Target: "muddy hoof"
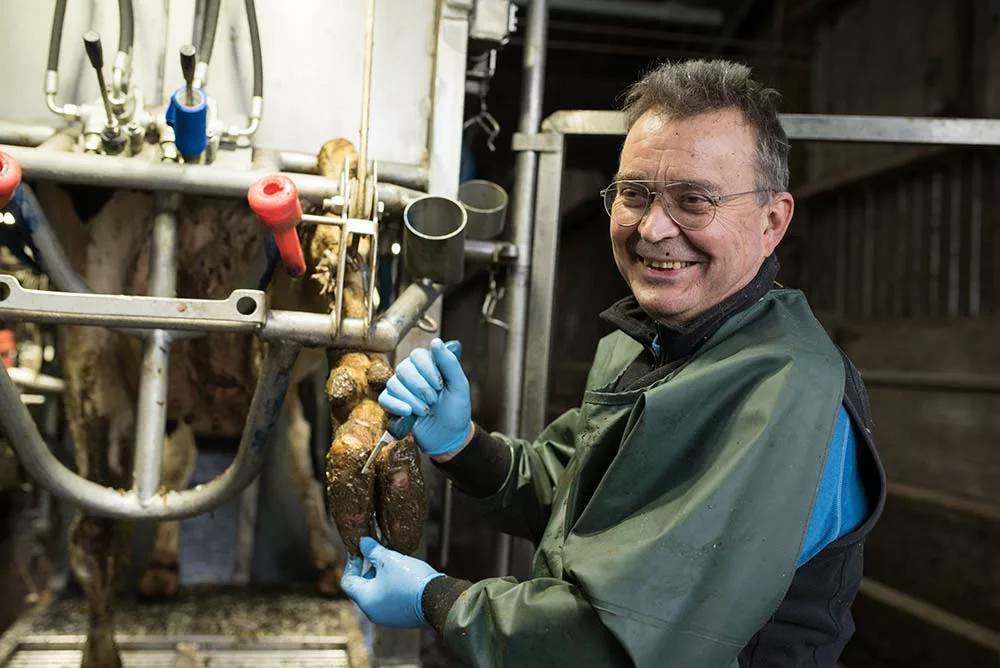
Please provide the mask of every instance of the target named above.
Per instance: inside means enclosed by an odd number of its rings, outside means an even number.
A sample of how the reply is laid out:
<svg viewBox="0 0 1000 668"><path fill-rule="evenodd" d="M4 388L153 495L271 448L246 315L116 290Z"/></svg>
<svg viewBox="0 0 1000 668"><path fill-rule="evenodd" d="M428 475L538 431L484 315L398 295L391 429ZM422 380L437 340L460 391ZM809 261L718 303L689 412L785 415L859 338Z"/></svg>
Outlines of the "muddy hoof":
<svg viewBox="0 0 1000 668"><path fill-rule="evenodd" d="M147 598L173 598L177 593L179 586L178 568L176 564L171 566L157 565L150 565L141 577L138 587L140 596Z"/></svg>

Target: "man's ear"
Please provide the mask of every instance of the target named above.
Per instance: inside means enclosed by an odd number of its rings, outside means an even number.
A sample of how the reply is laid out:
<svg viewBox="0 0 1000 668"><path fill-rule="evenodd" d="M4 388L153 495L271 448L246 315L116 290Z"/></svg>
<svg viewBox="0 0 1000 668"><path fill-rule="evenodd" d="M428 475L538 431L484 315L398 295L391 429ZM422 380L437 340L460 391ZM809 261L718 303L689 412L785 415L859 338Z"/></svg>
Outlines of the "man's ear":
<svg viewBox="0 0 1000 668"><path fill-rule="evenodd" d="M782 192L775 195L769 205L764 232L764 248L766 257L771 255L784 236L792 219L794 211L794 197L788 192Z"/></svg>

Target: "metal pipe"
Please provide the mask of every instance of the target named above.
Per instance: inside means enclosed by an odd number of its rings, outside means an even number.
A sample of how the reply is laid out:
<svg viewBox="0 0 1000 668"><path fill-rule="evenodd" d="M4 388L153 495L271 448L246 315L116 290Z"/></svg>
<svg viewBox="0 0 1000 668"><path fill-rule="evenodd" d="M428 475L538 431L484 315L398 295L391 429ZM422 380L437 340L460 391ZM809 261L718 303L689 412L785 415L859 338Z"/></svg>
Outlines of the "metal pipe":
<svg viewBox="0 0 1000 668"><path fill-rule="evenodd" d="M336 336L331 326L333 319L328 315L289 311L269 311L267 323L259 334L263 341L278 341L291 340L305 346L335 347L383 352L393 351L401 340L416 324L441 293L441 287L425 281L418 281L408 286L375 323L373 332L368 333L361 318L346 318L342 320L340 336Z"/></svg>
<svg viewBox="0 0 1000 668"><path fill-rule="evenodd" d="M38 146L51 138L56 133L56 129L47 126L23 124L0 120L0 143L31 147Z"/></svg>
<svg viewBox="0 0 1000 668"><path fill-rule="evenodd" d="M23 367L13 367L7 369L10 377L14 384L23 389L31 392L59 394L65 391L65 382L60 378L38 373Z"/></svg>
<svg viewBox="0 0 1000 668"><path fill-rule="evenodd" d="M133 490L138 496L140 502L145 503L157 493L160 480L167 415L167 397L169 361L171 338L168 332L157 329L145 340L142 362L142 369L138 395L133 472Z"/></svg>
<svg viewBox="0 0 1000 668"><path fill-rule="evenodd" d="M75 184L174 192L183 194L228 197L243 199L252 183L262 176L273 172L258 169L243 171L188 163L174 164L147 161L137 158L128 159L97 155L58 152L2 144L0 149L18 161L25 177ZM317 205L339 194L339 182L324 177L304 174L283 173L295 182L301 199ZM408 204L426 193L388 183L379 183L378 193L388 215L399 216Z"/></svg>
<svg viewBox="0 0 1000 668"><path fill-rule="evenodd" d="M133 487L142 503L156 494L159 486L167 417L168 381L171 341L170 333L156 328L145 341L138 397L133 472ZM150 262L150 296L172 298L176 296L177 255L177 221L173 211L162 211L154 217Z"/></svg>
<svg viewBox="0 0 1000 668"><path fill-rule="evenodd" d="M299 346L279 343L268 347L253 397L237 454L229 468L209 483L184 491L167 491L146 501L141 500L135 490L125 492L100 485L79 476L64 465L49 450L4 368L0 364L0 423L28 473L42 486L61 498L81 506L97 515L118 519L180 519L196 515L221 505L244 489L259 473L264 463L271 440L271 432L278 421L290 378L291 370L298 355Z"/></svg>
<svg viewBox="0 0 1000 668"><path fill-rule="evenodd" d="M467 239L464 244L465 262L482 263L490 263L496 261L510 262L518 257L518 248L510 242L473 240Z"/></svg>
<svg viewBox="0 0 1000 668"><path fill-rule="evenodd" d="M502 409L499 426L501 431L511 436L521 436L521 403L526 339L527 295L533 228L533 208L538 154L533 149L518 152L515 161L515 181L511 205L511 216L512 239L517 249L518 257L511 267L507 282L503 319L509 324L505 354L506 372L504 377ZM536 0L531 3L528 18L526 44L524 51L522 107L519 124L519 133L533 135L538 131L542 110L542 99L545 74L545 53L548 13L548 0ZM510 537L502 533L498 540L495 570L501 577L510 571Z"/></svg>
<svg viewBox="0 0 1000 668"><path fill-rule="evenodd" d="M265 341L289 341L308 346L331 346L387 352L393 350L401 337L412 328L430 305L441 293L441 287L427 282L412 283L370 329L360 317L343 319L340 335L335 335L330 314L289 311L264 311L265 294L255 290L235 290L224 300L185 299L53 292L24 289L13 275L0 275L0 317L5 320L56 324L204 332L255 332Z"/></svg>
<svg viewBox="0 0 1000 668"><path fill-rule="evenodd" d="M379 184L393 184L425 192L428 188L428 170L420 165L381 160L377 162ZM276 163L279 169L284 171L307 174L318 174L317 156L312 153L288 150L260 149L254 149L255 159L258 154L271 153L276 154Z"/></svg>
<svg viewBox="0 0 1000 668"><path fill-rule="evenodd" d="M128 159L97 155L58 152L6 145L0 145L0 151L7 153L19 162L24 177L85 185L176 192L184 194L245 198L250 185L258 178L269 172L230 170L213 166L151 162L136 158ZM339 186L335 181L317 176L297 174L286 174L295 182L301 198L317 205L338 194ZM389 202L401 212L404 205L401 201L407 193L389 189Z"/></svg>
<svg viewBox="0 0 1000 668"><path fill-rule="evenodd" d="M960 118L953 119L848 115L796 114L781 114L781 122L790 140L803 141L838 141L903 144L1000 146L1000 120ZM542 126L543 132L556 132L567 135L624 135L626 130L624 114L616 111L576 110L557 111L547 118Z"/></svg>
<svg viewBox="0 0 1000 668"><path fill-rule="evenodd" d="M557 150L543 153L539 159L535 209L535 224L532 249L526 340L532 342L525 350L521 424L522 437L535 439L544 428L547 416L548 376L550 360L559 247L561 183L564 164L563 137L558 135Z"/></svg>

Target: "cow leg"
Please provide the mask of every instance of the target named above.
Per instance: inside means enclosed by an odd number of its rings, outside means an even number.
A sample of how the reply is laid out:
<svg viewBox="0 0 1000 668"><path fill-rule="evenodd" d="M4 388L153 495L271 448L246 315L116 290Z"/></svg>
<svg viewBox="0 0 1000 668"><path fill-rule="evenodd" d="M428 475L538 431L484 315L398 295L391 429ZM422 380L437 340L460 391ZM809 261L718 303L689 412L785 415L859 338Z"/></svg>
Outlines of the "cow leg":
<svg viewBox="0 0 1000 668"><path fill-rule="evenodd" d="M118 373L119 366L112 352L118 339L100 330L71 327L66 334L67 415L73 438L77 470L80 475L99 484L128 489L131 472L131 439L134 432L134 411L123 390L124 384ZM130 524L97 516L85 511L78 511L71 525L69 539L70 565L86 596L89 608L89 625L81 665L85 668L119 668L121 663L113 633L118 577L126 568L130 545Z"/></svg>
<svg viewBox="0 0 1000 668"><path fill-rule="evenodd" d="M176 594L179 586L179 569L178 565L180 524L177 520L159 522L156 527L154 543L148 564L139 582L139 591L144 597L171 597ZM197 457L197 450L193 431L188 424L182 422L175 430L166 436L161 478L161 486L168 490L183 490L188 486L193 476Z"/></svg>
<svg viewBox="0 0 1000 668"><path fill-rule="evenodd" d="M292 384L289 388L285 401L289 416L289 468L292 481L301 498L309 531L311 556L318 573L317 589L324 595L335 596L341 593L339 584L343 571L343 561L334 543L333 530L325 510L323 485L314 476L311 454L311 428L304 416L303 409L296 384Z"/></svg>

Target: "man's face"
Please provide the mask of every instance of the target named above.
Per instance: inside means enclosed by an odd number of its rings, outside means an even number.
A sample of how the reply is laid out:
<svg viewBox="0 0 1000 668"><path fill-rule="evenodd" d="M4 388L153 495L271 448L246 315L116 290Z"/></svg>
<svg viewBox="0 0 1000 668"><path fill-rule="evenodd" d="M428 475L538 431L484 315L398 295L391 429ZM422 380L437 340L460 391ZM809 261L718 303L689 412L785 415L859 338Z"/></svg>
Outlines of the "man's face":
<svg viewBox="0 0 1000 668"><path fill-rule="evenodd" d="M793 213L793 200L789 193L778 193L767 206L760 207L756 194L748 194L719 203L713 222L699 231L682 229L667 214L661 197L655 198L644 218L636 226L624 227L611 220L610 231L616 264L642 308L652 317L670 324L685 324L747 285L784 235ZM654 111L645 112L629 131L622 151L618 179L699 183L715 196L756 190L757 182L754 167L756 136L738 110L725 110L676 121ZM663 268L666 262L682 262L680 267Z"/></svg>

